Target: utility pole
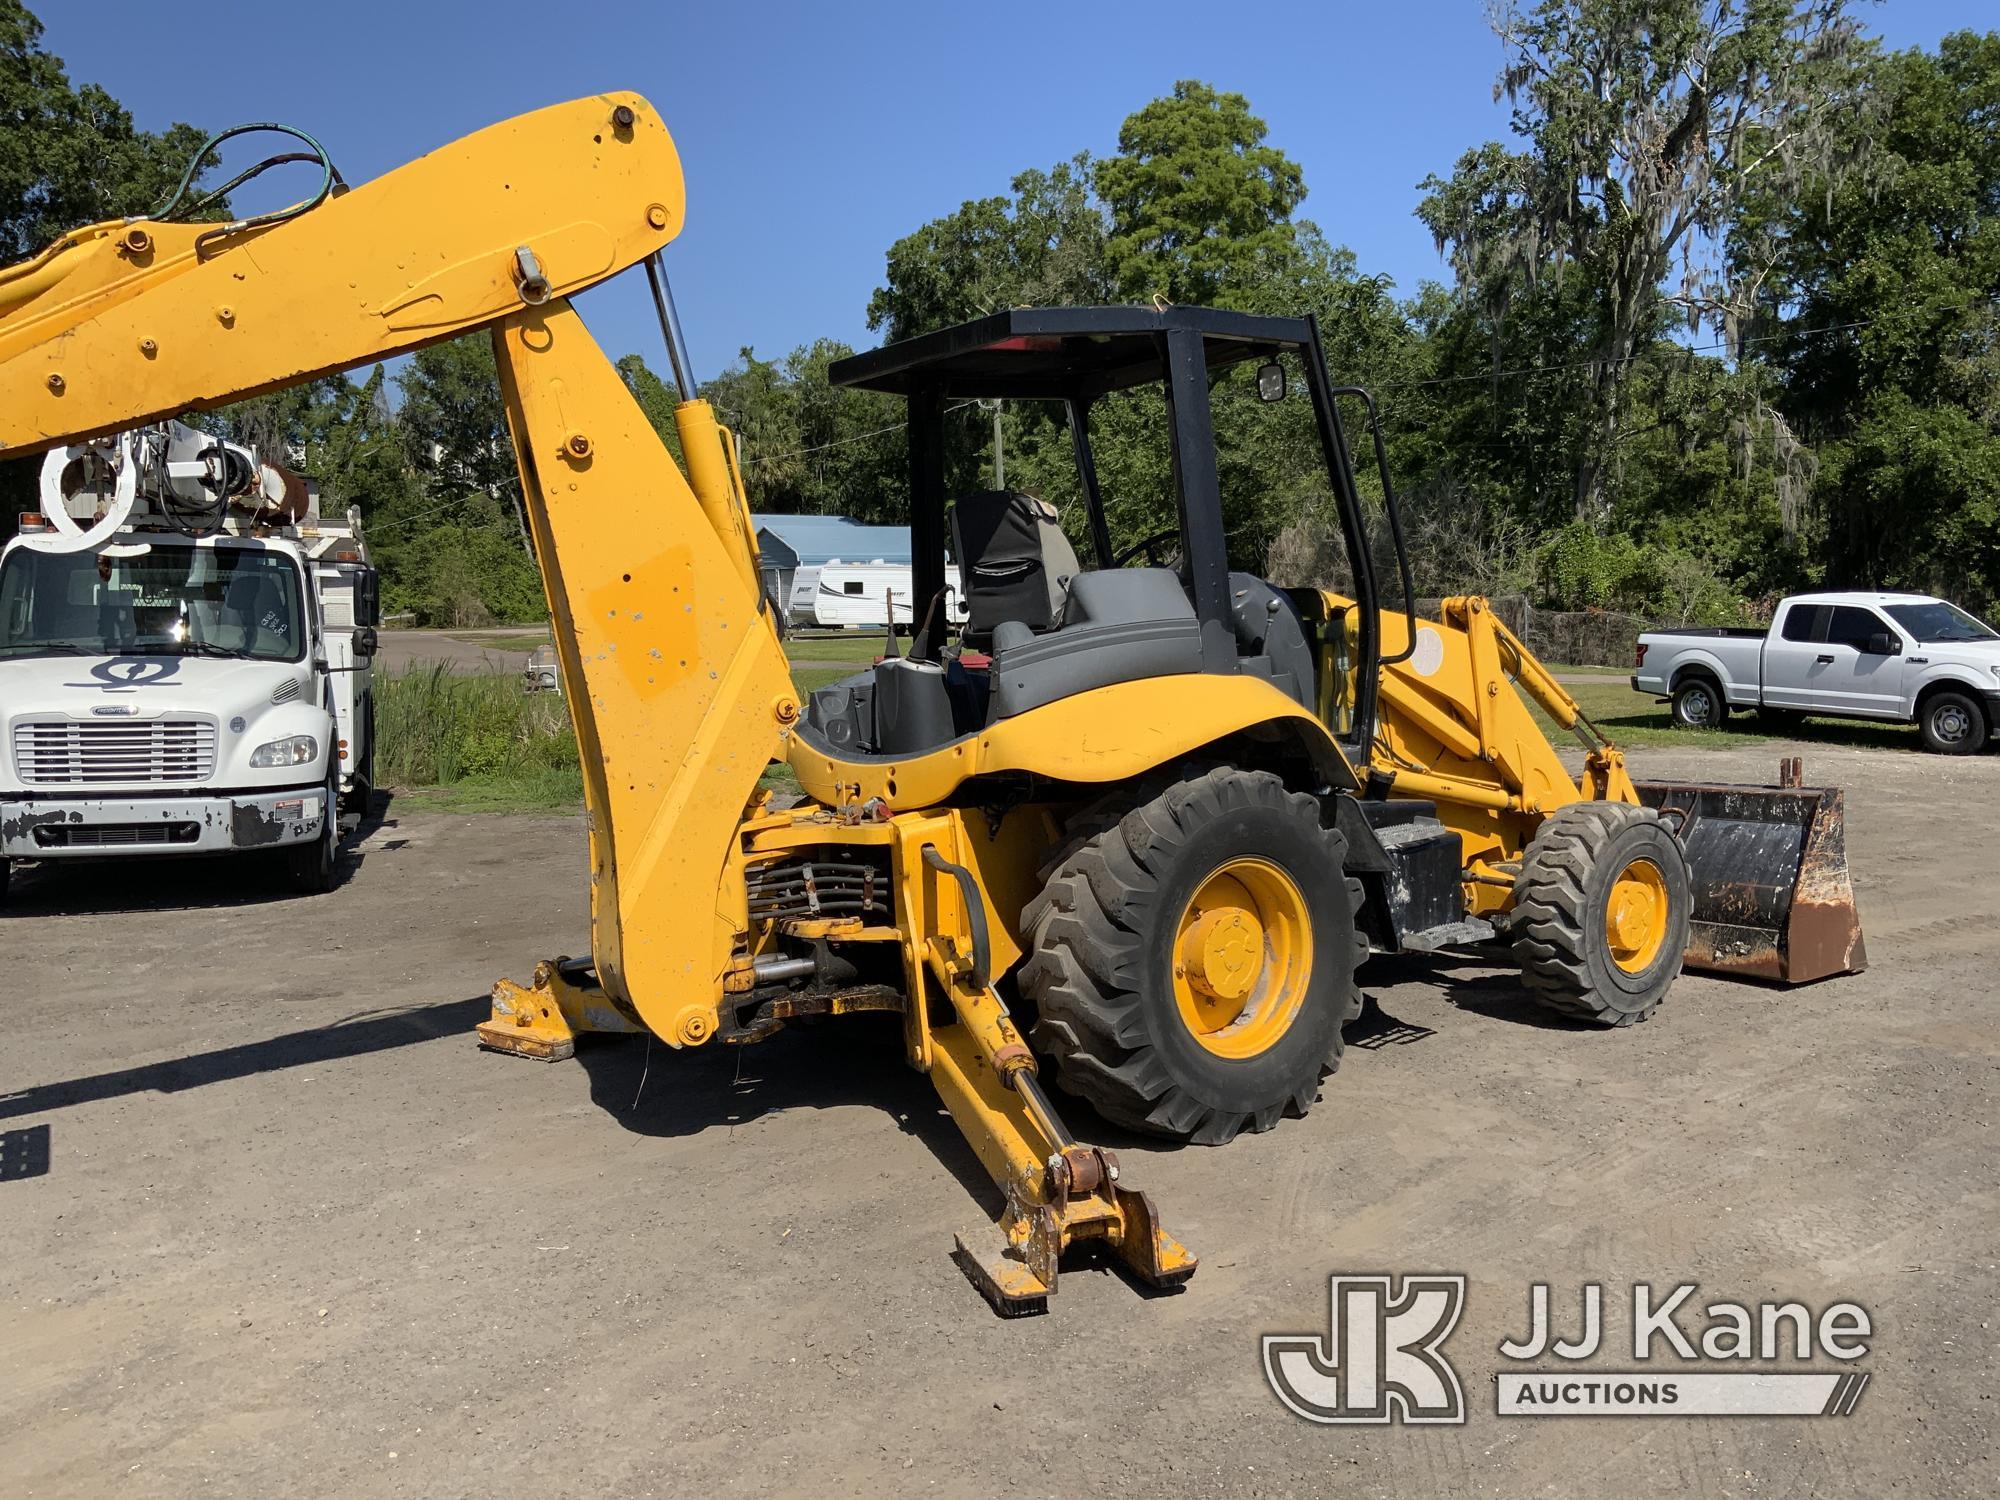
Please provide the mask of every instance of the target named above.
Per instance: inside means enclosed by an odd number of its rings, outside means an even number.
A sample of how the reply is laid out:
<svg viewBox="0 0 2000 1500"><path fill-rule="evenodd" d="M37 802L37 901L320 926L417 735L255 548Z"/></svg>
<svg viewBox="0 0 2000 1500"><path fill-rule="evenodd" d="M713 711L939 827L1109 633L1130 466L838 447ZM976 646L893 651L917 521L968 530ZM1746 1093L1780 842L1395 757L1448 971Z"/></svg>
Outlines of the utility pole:
<svg viewBox="0 0 2000 1500"><path fill-rule="evenodd" d="M1003 401L996 399L982 404L991 410L993 421L994 489L1005 490L1005 469L1002 415Z"/></svg>

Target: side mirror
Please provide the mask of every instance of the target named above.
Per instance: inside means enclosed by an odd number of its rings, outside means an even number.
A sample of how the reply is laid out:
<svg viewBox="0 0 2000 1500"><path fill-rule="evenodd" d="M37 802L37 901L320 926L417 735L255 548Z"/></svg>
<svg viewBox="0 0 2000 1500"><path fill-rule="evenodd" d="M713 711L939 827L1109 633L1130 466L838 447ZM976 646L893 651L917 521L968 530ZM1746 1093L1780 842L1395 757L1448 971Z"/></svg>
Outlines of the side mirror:
<svg viewBox="0 0 2000 1500"><path fill-rule="evenodd" d="M371 658L378 652L378 631L372 626L363 626L355 629L352 638L353 652L357 658Z"/></svg>
<svg viewBox="0 0 2000 1500"><path fill-rule="evenodd" d="M1888 632L1877 632L1869 637L1864 648L1867 654L1886 656L1895 656L1901 654L1901 643L1898 637Z"/></svg>
<svg viewBox="0 0 2000 1500"><path fill-rule="evenodd" d="M1258 396L1261 402L1273 403L1283 399L1286 393L1286 377L1283 365L1273 360L1258 368L1256 379Z"/></svg>

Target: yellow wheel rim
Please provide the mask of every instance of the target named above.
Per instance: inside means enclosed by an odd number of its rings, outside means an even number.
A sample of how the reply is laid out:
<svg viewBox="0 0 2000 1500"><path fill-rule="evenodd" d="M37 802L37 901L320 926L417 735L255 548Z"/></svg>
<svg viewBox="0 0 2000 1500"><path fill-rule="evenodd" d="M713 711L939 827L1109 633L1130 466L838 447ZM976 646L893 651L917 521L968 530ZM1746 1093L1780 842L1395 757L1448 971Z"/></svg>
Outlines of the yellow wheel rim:
<svg viewBox="0 0 2000 1500"><path fill-rule="evenodd" d="M1605 913L1606 936L1613 962L1624 972L1637 974L1648 968L1656 958L1667 933L1670 913L1666 882L1659 868L1648 859L1635 859L1620 872L1607 897Z"/></svg>
<svg viewBox="0 0 2000 1500"><path fill-rule="evenodd" d="M1307 905L1299 887L1281 868L1260 858L1244 858L1226 862L1202 882L1180 915L1172 955L1174 992L1179 1013L1193 1038L1207 1051L1228 1058L1246 1058L1264 1052L1289 1030L1304 1001L1311 969L1312 937Z"/></svg>

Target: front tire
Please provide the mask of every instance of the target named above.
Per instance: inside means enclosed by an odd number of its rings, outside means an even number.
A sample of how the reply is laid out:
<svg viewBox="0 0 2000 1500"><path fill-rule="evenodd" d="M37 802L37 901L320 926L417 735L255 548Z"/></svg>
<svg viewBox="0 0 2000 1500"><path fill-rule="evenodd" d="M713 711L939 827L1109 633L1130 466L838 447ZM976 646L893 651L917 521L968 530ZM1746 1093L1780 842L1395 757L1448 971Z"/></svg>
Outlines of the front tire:
<svg viewBox="0 0 2000 1500"><path fill-rule="evenodd" d="M1728 715L1728 705L1720 687L1708 677L1694 676L1685 679L1673 690L1670 707L1672 720L1679 727L1694 729L1717 729L1723 725Z"/></svg>
<svg viewBox="0 0 2000 1500"><path fill-rule="evenodd" d="M1945 689L1926 699L1919 715L1920 734L1925 748L1935 753L1955 755L1973 754L1984 748L1990 732L1983 707L1969 694Z"/></svg>
<svg viewBox="0 0 2000 1500"><path fill-rule="evenodd" d="M1544 821L1522 859L1511 923L1514 950L1530 993L1549 1010L1611 1027L1623 1027L1645 1020L1658 1008L1681 967L1689 929L1692 890L1684 850L1658 811L1623 803L1586 801L1569 804Z"/></svg>
<svg viewBox="0 0 2000 1500"><path fill-rule="evenodd" d="M1056 1083L1118 1125L1204 1144L1222 1144L1244 1129L1267 1130L1287 1111L1303 1115L1342 1055L1342 1028L1361 1008L1354 972L1366 949L1356 925L1361 887L1344 872L1345 840L1336 829L1321 827L1319 804L1267 773L1221 768L1184 779L1115 820L1097 822L1064 852L1022 920L1030 952L1019 986L1038 1011L1030 1038L1056 1069Z"/></svg>
<svg viewBox="0 0 2000 1500"><path fill-rule="evenodd" d="M334 888L337 843L339 834L338 795L338 774L337 769L326 788L321 832L315 839L286 850L283 855L287 883L294 892L301 895L325 894Z"/></svg>

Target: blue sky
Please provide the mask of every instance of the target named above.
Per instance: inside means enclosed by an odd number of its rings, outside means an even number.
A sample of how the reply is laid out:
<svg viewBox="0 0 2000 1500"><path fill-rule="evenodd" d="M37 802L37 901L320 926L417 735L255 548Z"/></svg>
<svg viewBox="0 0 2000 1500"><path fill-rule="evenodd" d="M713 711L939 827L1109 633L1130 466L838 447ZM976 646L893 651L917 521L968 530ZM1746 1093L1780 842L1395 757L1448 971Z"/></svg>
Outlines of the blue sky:
<svg viewBox="0 0 2000 1500"><path fill-rule="evenodd" d="M640 90L663 112L684 156L689 226L669 252L669 268L699 375L712 376L747 343L769 357L822 334L870 347L864 309L892 240L970 198L1003 191L1012 174L1084 151L1110 153L1123 117L1187 76L1246 93L1278 145L1301 163L1311 193L1302 211L1405 292L1444 273L1427 233L1412 215L1422 179L1507 126L1490 90L1501 57L1476 0L1407 0L1395 5L1250 3L1057 4L703 3L590 0L208 0L191 8L142 0L29 0L73 79L101 82L152 129L181 118L213 129L251 119L282 119L320 135L350 181L363 181L454 137L526 109L615 87ZM1863 10L1870 27L1894 46L1933 45L1945 32L2000 23L1993 0L1890 0ZM632 273L580 303L610 354L635 350L664 367L642 279Z"/></svg>

